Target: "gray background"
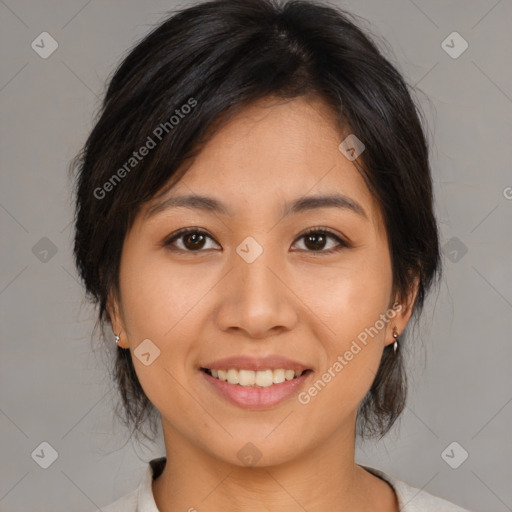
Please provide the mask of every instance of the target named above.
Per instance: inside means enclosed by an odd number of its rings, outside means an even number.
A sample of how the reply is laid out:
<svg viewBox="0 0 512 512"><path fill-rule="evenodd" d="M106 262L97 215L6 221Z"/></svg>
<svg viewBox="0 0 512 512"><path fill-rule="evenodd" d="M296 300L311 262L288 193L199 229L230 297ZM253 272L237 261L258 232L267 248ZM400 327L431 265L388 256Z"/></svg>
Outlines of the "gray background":
<svg viewBox="0 0 512 512"><path fill-rule="evenodd" d="M33 511L93 511L137 487L148 459L164 454L162 440L148 447L127 443L125 431L113 418L114 393L106 370L107 357L97 341L90 342L95 312L85 301L71 259L72 213L68 165L90 131L107 79L122 55L175 5L175 1L46 1L0 0L1 56L0 94L1 110L1 163L0 216L2 239L0 286L2 343L0 401L0 510L4 512ZM368 443L358 448L357 462L382 469L414 485L477 511L512 511L511 456L512 383L510 377L512 314L511 217L512 209L511 139L512 99L511 47L512 1L351 0L337 4L369 21L363 26L387 40L395 62L411 84L423 91L417 95L429 122L436 201L444 251L445 277L438 294L431 297L418 333L423 335L410 363L412 386L409 402L399 427L379 443ZM49 32L60 46L44 60L30 46L43 30ZM464 53L454 60L440 45L455 30L470 44ZM59 456L47 470L35 462L42 442L50 443ZM449 454L456 463L466 450L470 456L455 470L440 455L454 441L460 444Z"/></svg>

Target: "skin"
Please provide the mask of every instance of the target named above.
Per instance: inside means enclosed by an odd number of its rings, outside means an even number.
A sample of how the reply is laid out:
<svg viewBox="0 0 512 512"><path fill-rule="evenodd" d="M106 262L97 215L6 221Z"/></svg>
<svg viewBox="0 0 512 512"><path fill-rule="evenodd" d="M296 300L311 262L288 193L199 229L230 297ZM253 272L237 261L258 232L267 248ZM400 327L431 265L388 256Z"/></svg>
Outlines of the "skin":
<svg viewBox="0 0 512 512"><path fill-rule="evenodd" d="M319 98L300 98L286 101L267 98L247 107L218 130L184 176L166 197L194 193L217 198L235 213L231 216L187 208L171 208L145 218L150 204L140 213L124 242L120 272L120 298L109 303L113 331L121 334L120 345L133 351L144 339L151 339L161 353L148 367L133 356L134 368L145 392L161 414L167 461L163 474L152 483L155 500L160 511L248 511L277 510L319 512L327 510L356 512L366 510L390 512L399 509L392 487L354 463L356 410L372 384L385 346L394 342L391 330L403 331L409 319L416 288L393 319L306 405L299 403L295 394L274 407L256 411L240 408L219 397L198 369L214 359L244 354L261 356L276 354L305 363L312 371L302 392L320 377L367 327L372 326L394 303L390 254L380 210L356 168L337 148L342 139L329 109ZM281 217L283 205L298 198L335 192L347 195L364 208L367 218L347 209L329 207ZM340 245L330 234L323 244L301 236L308 228L328 228L353 245L338 252L326 252ZM263 247L263 253L249 265L235 250L250 235ZM185 235L167 247L162 243L181 228L196 227L209 234L202 246ZM250 441L262 455L256 466L246 467L236 453Z"/></svg>

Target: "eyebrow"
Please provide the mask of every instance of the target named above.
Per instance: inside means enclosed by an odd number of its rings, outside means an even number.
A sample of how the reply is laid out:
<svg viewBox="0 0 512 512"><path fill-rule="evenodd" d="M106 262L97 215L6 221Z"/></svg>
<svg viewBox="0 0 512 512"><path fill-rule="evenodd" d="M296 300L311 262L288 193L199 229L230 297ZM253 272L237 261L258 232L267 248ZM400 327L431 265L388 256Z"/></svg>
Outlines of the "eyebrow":
<svg viewBox="0 0 512 512"><path fill-rule="evenodd" d="M282 215L285 217L294 214L316 209L327 208L337 208L351 211L367 219L369 219L364 209L359 203L347 196L340 194L329 194L331 195L311 196L305 196L285 205ZM183 207L183 208L196 209L211 213L216 213L228 216L233 216L234 214L228 207L218 200L214 198L195 194L190 195L176 196L167 198L153 205L146 211L145 218L149 218L167 209Z"/></svg>

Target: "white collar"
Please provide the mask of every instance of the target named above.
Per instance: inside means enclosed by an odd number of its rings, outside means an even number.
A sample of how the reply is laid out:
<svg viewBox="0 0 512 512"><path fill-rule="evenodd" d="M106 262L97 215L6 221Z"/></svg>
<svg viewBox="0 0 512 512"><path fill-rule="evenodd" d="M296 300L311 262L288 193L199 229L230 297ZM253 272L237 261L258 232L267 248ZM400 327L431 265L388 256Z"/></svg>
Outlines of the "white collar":
<svg viewBox="0 0 512 512"><path fill-rule="evenodd" d="M438 510L440 505L444 506L443 510L457 512L469 512L469 511L412 486L387 474L380 470L366 466L362 465L359 466L390 484L394 490L397 497L399 512L421 512L427 510ZM166 457L152 459L148 465L136 493L137 497L137 512L160 512L157 508L152 489L152 481L160 475L165 467Z"/></svg>

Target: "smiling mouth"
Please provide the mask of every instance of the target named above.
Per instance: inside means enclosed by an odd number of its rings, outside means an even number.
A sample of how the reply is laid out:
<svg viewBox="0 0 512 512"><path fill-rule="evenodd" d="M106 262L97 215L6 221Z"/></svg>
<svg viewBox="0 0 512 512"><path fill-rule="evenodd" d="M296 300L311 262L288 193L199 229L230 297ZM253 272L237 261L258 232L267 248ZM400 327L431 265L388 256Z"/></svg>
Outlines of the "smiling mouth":
<svg viewBox="0 0 512 512"><path fill-rule="evenodd" d="M246 387L270 387L276 384L280 384L286 381L294 380L304 374L311 372L311 370L300 371L296 371L289 369L273 369L260 370L230 369L220 370L215 369L201 368L201 370L212 377L230 384Z"/></svg>

